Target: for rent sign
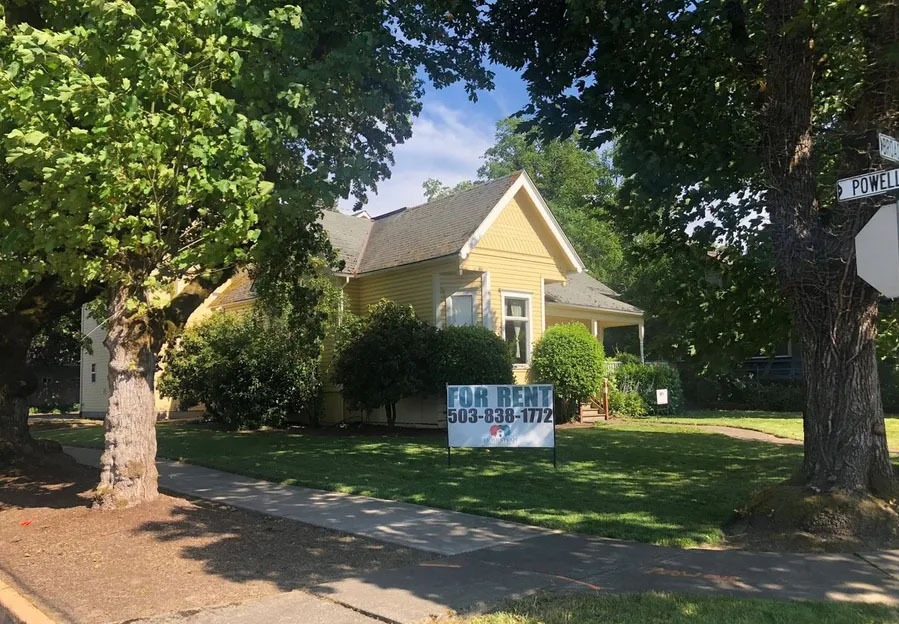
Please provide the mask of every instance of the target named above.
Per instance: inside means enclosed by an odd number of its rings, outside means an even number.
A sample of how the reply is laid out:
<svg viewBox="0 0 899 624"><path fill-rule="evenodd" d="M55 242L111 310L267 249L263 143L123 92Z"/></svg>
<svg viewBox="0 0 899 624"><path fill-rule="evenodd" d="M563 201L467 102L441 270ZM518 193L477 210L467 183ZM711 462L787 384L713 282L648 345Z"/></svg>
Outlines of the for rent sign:
<svg viewBox="0 0 899 624"><path fill-rule="evenodd" d="M514 447L551 448L555 446L554 434L553 385L538 384L534 385L447 385L447 422L449 447Z"/></svg>

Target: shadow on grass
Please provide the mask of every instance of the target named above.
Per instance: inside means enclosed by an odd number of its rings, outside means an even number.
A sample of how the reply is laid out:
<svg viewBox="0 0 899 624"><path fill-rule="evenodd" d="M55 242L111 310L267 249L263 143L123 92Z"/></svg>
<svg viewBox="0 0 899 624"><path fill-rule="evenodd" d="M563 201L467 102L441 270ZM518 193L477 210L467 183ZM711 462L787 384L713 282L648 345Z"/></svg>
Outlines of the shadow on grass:
<svg viewBox="0 0 899 624"><path fill-rule="evenodd" d="M453 467L446 467L445 434L404 436L332 435L283 432L240 433L220 431L196 424L163 424L158 427L159 455L244 475L279 482L392 499L501 518L568 531L671 545L713 544L721 539L723 526L756 489L779 482L789 476L801 458L801 449L731 439L720 435L657 427L627 427L560 430L557 437L559 469L553 470L549 451L521 449L474 449L453 451ZM46 432L61 443L99 446L101 431L73 430Z"/></svg>

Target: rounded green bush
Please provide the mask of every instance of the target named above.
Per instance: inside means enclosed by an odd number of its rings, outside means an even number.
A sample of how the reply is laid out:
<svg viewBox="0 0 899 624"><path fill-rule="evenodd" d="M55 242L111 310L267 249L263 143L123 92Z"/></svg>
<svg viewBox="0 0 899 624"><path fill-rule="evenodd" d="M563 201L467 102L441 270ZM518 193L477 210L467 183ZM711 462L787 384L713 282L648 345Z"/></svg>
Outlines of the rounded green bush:
<svg viewBox="0 0 899 624"><path fill-rule="evenodd" d="M187 329L176 346L167 354L159 388L163 395L177 399L183 409L202 404L213 419L230 429L251 429L263 426L281 427L293 416L310 422L316 423L320 407L321 385L316 348L298 340L285 321L257 314L244 315L216 314L194 327Z"/></svg>
<svg viewBox="0 0 899 624"><path fill-rule="evenodd" d="M439 335L438 350L437 380L439 384L510 384L514 382L512 357L506 342L495 333L482 326L450 326L441 330Z"/></svg>
<svg viewBox="0 0 899 624"><path fill-rule="evenodd" d="M577 412L578 407L592 396L598 394L604 374L604 351L602 345L582 323L553 325L545 332L533 351L532 362L535 379L538 383L553 383L555 398L560 401L562 406L562 420L572 418Z"/></svg>

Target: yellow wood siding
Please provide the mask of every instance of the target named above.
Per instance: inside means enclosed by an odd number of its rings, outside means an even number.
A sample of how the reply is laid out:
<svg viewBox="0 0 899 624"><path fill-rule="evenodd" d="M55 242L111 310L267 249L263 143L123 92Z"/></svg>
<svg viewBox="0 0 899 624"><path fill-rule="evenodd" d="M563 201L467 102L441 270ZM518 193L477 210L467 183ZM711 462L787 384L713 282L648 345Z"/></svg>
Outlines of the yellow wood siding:
<svg viewBox="0 0 899 624"><path fill-rule="evenodd" d="M364 274L350 280L353 287L346 292L354 298L352 307L357 314L365 314L371 305L383 298L395 301L400 304L412 306L417 316L431 323L435 322L435 305L433 287L435 274L458 272L458 257L454 257L443 260L416 264L369 274Z"/></svg>
<svg viewBox="0 0 899 624"><path fill-rule="evenodd" d="M593 325L591 320L579 318L567 318L565 317L546 315L546 324L547 328L553 325L575 323L581 323L592 333L593 329Z"/></svg>
<svg viewBox="0 0 899 624"><path fill-rule="evenodd" d="M524 191L520 191L501 212L462 264L465 270L489 273L490 318L486 324L502 337L503 293L526 293L530 295L530 332L531 346L542 337L544 306L543 283L564 281L566 273L572 270L559 245L537 211L536 207ZM516 383L526 383L530 380L529 367L517 366L515 372Z"/></svg>

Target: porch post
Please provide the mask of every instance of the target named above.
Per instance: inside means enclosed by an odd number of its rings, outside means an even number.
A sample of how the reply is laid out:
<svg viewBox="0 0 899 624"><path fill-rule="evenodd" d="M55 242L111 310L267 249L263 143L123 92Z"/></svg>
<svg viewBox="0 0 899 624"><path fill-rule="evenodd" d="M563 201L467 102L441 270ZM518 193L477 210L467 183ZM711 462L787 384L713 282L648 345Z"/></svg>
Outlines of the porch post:
<svg viewBox="0 0 899 624"><path fill-rule="evenodd" d="M644 327L644 323L641 321L638 326L639 338L640 357L641 361L645 363L644 342L645 332Z"/></svg>
<svg viewBox="0 0 899 624"><path fill-rule="evenodd" d="M599 334L598 329L598 322L595 318L592 322L592 331L594 338L598 338Z"/></svg>

